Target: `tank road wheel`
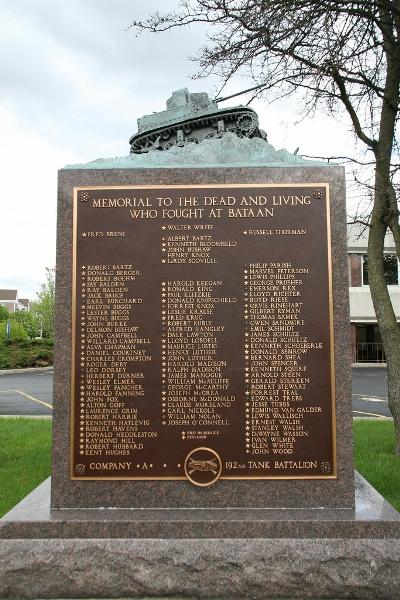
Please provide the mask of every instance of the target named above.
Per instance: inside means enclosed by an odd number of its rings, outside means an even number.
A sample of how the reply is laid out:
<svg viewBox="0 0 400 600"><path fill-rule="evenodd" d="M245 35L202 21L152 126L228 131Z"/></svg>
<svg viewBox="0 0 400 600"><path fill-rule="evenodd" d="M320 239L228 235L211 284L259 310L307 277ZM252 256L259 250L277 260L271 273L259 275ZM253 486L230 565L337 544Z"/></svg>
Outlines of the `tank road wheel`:
<svg viewBox="0 0 400 600"><path fill-rule="evenodd" d="M250 137L256 132L258 125L257 118L253 115L248 113L240 116L239 117L236 124L237 130L245 136Z"/></svg>

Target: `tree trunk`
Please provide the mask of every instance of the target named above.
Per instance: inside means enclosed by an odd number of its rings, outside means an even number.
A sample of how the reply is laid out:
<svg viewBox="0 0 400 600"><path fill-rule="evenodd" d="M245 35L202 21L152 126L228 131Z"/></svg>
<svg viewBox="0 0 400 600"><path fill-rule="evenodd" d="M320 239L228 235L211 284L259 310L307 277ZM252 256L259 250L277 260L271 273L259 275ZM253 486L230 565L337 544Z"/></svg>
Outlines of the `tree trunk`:
<svg viewBox="0 0 400 600"><path fill-rule="evenodd" d="M388 394L389 408L394 420L396 442L395 453L400 456L400 331L384 277L383 259L385 234L388 228L385 221L386 193L386 186L379 173L379 168L377 164L374 210L373 208L368 245L368 270L370 289L376 315L381 334L387 362L388 382Z"/></svg>
<svg viewBox="0 0 400 600"><path fill-rule="evenodd" d="M389 408L394 420L396 442L395 447L395 453L400 456L400 331L384 277L384 266L383 261L385 236L388 226L397 234L395 223L398 219L398 210L390 173L390 168L399 102L400 68L399 46L393 42L393 34L390 16L386 11L382 9L382 21L387 68L384 95L380 117L379 140L374 148L376 162L374 207L372 213L368 247L368 257L370 289L376 315L381 334L386 356L388 380L388 398ZM395 234L396 250L399 244Z"/></svg>

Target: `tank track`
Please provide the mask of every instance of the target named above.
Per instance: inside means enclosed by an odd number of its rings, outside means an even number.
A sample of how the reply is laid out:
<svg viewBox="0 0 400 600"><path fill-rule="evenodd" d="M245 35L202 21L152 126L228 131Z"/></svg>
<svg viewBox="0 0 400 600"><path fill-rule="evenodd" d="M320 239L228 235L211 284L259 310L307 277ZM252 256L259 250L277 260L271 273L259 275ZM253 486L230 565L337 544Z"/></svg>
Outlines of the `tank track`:
<svg viewBox="0 0 400 600"><path fill-rule="evenodd" d="M257 137L266 138L266 134L259 129L258 116L251 108L241 108L213 113L186 120L142 133L138 133L132 136L129 141L131 146L130 153L140 154L155 150L165 151L174 146L182 147L191 143L198 143L205 139L220 138L227 132L233 133L240 137Z"/></svg>

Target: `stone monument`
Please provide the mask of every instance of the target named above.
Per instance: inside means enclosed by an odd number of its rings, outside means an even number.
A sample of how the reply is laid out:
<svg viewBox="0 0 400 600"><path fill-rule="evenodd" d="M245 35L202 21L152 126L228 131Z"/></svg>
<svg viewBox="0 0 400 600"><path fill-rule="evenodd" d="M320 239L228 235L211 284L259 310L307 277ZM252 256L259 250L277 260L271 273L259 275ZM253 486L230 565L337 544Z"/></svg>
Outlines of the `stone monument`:
<svg viewBox="0 0 400 600"><path fill-rule="evenodd" d="M2 597L123 597L150 596L286 598L397 598L399 586L400 516L358 474L354 482L351 425L351 398L344 168L308 161L270 146L255 113L245 106L222 110L206 95L179 90L167 102L167 111L138 119L138 133L130 138L131 156L69 166L59 173L57 276L57 313L54 397L54 440L52 481L43 484L0 521L0 590Z"/></svg>

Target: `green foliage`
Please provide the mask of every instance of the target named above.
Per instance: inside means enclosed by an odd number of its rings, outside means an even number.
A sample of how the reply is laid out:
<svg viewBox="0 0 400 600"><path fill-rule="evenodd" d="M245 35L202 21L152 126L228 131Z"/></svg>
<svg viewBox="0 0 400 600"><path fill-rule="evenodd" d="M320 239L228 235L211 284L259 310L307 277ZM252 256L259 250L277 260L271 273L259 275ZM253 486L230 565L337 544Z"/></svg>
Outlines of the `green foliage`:
<svg viewBox="0 0 400 600"><path fill-rule="evenodd" d="M8 322L4 321L0 322L0 342L8 339L11 341L22 341L28 339L28 336L23 326L13 319L11 319L10 326L10 338L7 337L7 328Z"/></svg>
<svg viewBox="0 0 400 600"><path fill-rule="evenodd" d="M12 314L12 321L17 323L24 329L27 334L29 338L33 339L39 336L40 331L39 328L39 323L37 318L35 314L31 310L27 311L17 311Z"/></svg>
<svg viewBox="0 0 400 600"><path fill-rule="evenodd" d="M0 305L0 322L8 320L10 314L8 310L4 305Z"/></svg>
<svg viewBox="0 0 400 600"><path fill-rule="evenodd" d="M46 268L46 280L43 284L42 282L40 291L37 293L38 301L32 303L31 311L40 331L42 331L42 336L46 338L52 338L54 334L54 315L55 293L55 268Z"/></svg>
<svg viewBox="0 0 400 600"><path fill-rule="evenodd" d="M7 418L1 418L0 424L0 517L10 509L45 479L50 475L51 465L51 419Z"/></svg>
<svg viewBox="0 0 400 600"><path fill-rule="evenodd" d="M353 427L355 446L355 463L357 470L400 512L400 457L394 454L395 443L394 424L389 420L382 421L361 419L353 422Z"/></svg>
<svg viewBox="0 0 400 600"><path fill-rule="evenodd" d="M0 342L0 369L11 369L33 367L40 367L51 366L53 363L53 340L49 338L48 339L28 340L18 342L10 340Z"/></svg>

